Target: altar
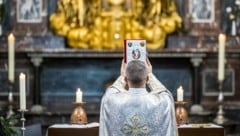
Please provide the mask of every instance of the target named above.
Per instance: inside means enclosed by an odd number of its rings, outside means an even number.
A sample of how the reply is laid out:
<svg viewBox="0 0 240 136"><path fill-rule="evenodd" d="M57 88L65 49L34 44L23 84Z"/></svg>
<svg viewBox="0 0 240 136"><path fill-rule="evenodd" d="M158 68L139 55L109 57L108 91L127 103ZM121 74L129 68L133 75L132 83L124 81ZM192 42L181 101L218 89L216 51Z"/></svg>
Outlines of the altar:
<svg viewBox="0 0 240 136"><path fill-rule="evenodd" d="M84 125L80 125L72 124L74 125L68 124L55 124L49 127L46 135L49 136L70 136L68 135L75 136L83 135L86 136L98 136L99 132L99 124L95 122L96 123L91 123ZM210 124L190 124L182 125L178 127L179 136L203 136L201 135L210 136L223 136L225 135L224 128L220 126L214 124L208 123Z"/></svg>

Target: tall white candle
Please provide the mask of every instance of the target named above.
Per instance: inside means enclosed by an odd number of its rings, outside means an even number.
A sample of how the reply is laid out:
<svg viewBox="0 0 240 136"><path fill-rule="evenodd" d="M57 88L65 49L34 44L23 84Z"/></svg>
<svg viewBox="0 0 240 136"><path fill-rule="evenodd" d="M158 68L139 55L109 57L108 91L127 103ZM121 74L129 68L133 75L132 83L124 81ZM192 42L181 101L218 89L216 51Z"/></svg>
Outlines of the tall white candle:
<svg viewBox="0 0 240 136"><path fill-rule="evenodd" d="M15 38L12 33L8 36L8 78L11 83L14 83L14 68L15 66L14 67L15 57L15 46L14 48L15 44Z"/></svg>
<svg viewBox="0 0 240 136"><path fill-rule="evenodd" d="M236 24L235 20L232 20L231 33L232 36L236 36Z"/></svg>
<svg viewBox="0 0 240 136"><path fill-rule="evenodd" d="M181 85L177 90L177 101L183 101L183 97L184 91Z"/></svg>
<svg viewBox="0 0 240 136"><path fill-rule="evenodd" d="M218 58L218 81L223 81L224 79L224 75L225 59L225 46L226 36L224 34L220 34L219 37L219 43Z"/></svg>
<svg viewBox="0 0 240 136"><path fill-rule="evenodd" d="M83 94L81 90L80 89L79 87L76 92L76 103L78 103L82 102L82 96Z"/></svg>
<svg viewBox="0 0 240 136"><path fill-rule="evenodd" d="M20 110L26 110L26 78L25 74L21 73L19 77L20 92Z"/></svg>

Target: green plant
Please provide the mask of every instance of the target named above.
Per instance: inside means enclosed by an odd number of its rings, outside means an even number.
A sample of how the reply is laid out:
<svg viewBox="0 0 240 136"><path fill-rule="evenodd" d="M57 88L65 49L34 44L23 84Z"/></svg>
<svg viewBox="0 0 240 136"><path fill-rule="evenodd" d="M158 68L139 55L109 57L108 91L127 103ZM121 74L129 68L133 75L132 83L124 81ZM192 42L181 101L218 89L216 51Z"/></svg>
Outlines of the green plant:
<svg viewBox="0 0 240 136"><path fill-rule="evenodd" d="M16 122L16 120L14 116L6 117L6 118L2 116L0 116L0 135L7 136L17 136L17 131L16 131L14 127L13 129L13 124L17 123Z"/></svg>

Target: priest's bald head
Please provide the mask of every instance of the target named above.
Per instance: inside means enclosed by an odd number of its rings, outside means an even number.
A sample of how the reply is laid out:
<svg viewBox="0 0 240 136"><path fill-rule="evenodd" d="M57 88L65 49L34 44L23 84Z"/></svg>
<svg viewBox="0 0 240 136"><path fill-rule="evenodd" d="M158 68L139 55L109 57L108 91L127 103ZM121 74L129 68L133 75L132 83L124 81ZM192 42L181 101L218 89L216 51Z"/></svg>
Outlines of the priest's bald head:
<svg viewBox="0 0 240 136"><path fill-rule="evenodd" d="M125 79L127 83L130 88L142 88L146 86L146 83L148 79L148 70L144 62L138 60L135 60L131 61L127 64L126 71Z"/></svg>

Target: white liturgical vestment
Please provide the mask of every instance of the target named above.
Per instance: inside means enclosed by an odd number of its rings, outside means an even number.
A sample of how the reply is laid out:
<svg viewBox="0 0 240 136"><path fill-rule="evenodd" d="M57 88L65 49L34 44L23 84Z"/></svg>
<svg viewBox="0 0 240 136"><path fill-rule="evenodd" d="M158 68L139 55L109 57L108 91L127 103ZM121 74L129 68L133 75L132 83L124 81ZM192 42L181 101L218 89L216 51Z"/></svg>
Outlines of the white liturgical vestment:
<svg viewBox="0 0 240 136"><path fill-rule="evenodd" d="M102 136L177 136L177 129L175 115L174 103L172 95L160 82L153 74L149 74L149 78L148 86L152 92L148 92L145 88L130 88L127 92L124 87L123 77L119 77L110 88L108 88L105 94L102 99L100 115L100 128L99 135Z"/></svg>

